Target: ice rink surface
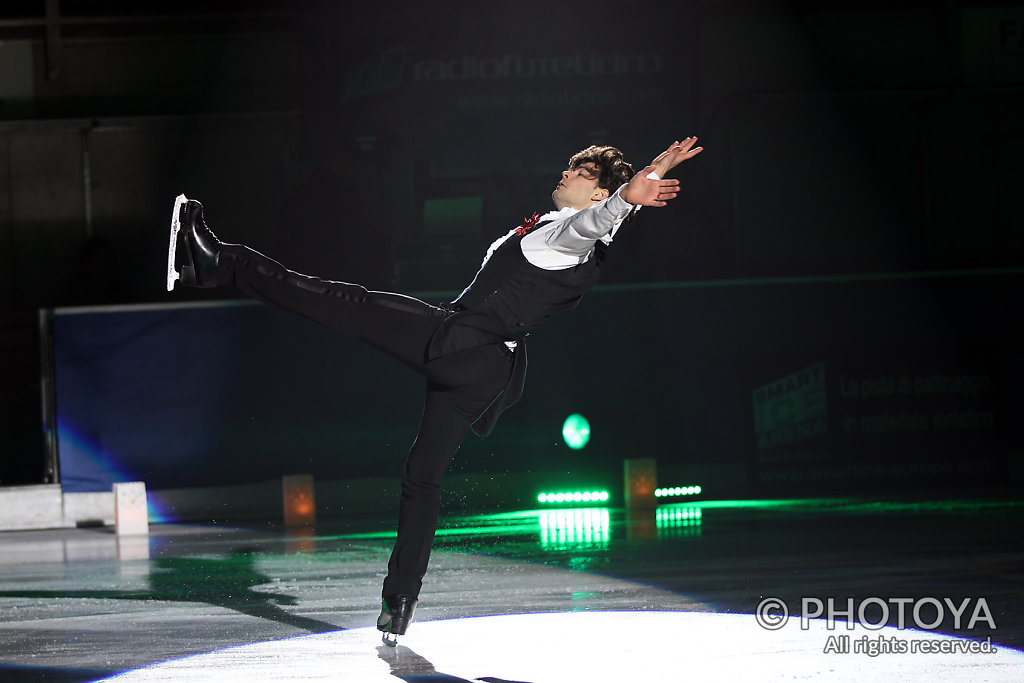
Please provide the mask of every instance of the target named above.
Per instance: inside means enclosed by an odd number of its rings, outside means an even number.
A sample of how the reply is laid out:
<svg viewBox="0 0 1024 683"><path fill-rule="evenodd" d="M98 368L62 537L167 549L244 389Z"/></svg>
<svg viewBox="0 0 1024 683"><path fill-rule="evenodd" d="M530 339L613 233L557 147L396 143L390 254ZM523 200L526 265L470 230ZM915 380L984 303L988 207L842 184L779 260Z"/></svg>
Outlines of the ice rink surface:
<svg viewBox="0 0 1024 683"><path fill-rule="evenodd" d="M385 647L373 625L379 609L379 590L392 540L388 519L370 516L324 521L315 529L285 529L270 523L181 525L156 523L147 537L118 537L108 528L0 533L0 681L162 680L517 681L791 681L795 680L1024 681L1024 605L1020 529L1024 507L1009 501L890 502L822 500L763 503L692 502L638 512L599 508L450 515L444 519L414 623L396 648ZM800 613L820 610L816 619L801 620ZM852 624L843 613L853 606Z"/></svg>

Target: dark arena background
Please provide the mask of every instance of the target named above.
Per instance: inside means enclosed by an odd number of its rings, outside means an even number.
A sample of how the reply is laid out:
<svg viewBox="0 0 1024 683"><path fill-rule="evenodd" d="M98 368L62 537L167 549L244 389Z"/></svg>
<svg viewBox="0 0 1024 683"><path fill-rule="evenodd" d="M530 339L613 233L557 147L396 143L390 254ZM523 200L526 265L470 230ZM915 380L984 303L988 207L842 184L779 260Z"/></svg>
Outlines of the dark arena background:
<svg viewBox="0 0 1024 683"><path fill-rule="evenodd" d="M1024 500L1024 7L1010 0L541 2L151 2L5 0L0 15L0 680L89 681L120 675L127 680L321 679L362 681L987 680L1024 680ZM224 242L246 244L297 271L446 303L471 281L489 244L535 212L543 213L570 155L591 144L617 145L638 170L675 140L696 134L705 152L675 169L682 191L666 208L646 208L614 238L600 282L575 309L532 332L525 394L488 438L467 437L446 475L438 535L415 623L396 649L381 645L374 625L398 507L399 479L422 409L422 379L378 352L307 320L245 299L233 288L165 290L167 228L176 195L202 200L209 225Z"/></svg>

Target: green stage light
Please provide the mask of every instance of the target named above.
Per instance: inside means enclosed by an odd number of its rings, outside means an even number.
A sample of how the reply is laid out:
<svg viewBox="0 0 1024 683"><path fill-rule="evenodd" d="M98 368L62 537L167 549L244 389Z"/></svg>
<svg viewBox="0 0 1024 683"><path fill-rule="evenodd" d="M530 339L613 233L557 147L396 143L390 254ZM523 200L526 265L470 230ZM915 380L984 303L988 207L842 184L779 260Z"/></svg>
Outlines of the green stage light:
<svg viewBox="0 0 1024 683"><path fill-rule="evenodd" d="M610 495L608 491L571 491L567 492L543 492L538 494L537 499L539 503L581 503L606 502L610 499Z"/></svg>
<svg viewBox="0 0 1024 683"><path fill-rule="evenodd" d="M685 496L698 495L702 492L702 487L698 485L690 485L692 486L676 487L665 487L656 489L654 495L657 497Z"/></svg>
<svg viewBox="0 0 1024 683"><path fill-rule="evenodd" d="M590 436L590 426L585 417L579 414L573 414L566 418L563 424L562 433L565 442L571 449L581 449L588 443Z"/></svg>

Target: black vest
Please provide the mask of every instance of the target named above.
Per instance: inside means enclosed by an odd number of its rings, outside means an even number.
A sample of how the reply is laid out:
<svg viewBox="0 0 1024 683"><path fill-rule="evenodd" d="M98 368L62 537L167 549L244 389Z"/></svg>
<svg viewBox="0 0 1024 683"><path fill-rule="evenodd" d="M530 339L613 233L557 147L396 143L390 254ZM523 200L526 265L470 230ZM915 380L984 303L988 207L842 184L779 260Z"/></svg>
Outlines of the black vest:
<svg viewBox="0 0 1024 683"><path fill-rule="evenodd" d="M431 341L427 356L434 358L474 346L516 340L512 373L503 391L473 423L473 431L482 436L489 434L501 412L517 401L522 394L527 364L525 336L546 318L575 307L584 295L598 280L605 247L602 242L597 242L594 255L583 264L560 270L546 270L530 263L523 253L520 244L524 235L512 235L499 246L477 273L470 285L452 302L453 313L441 325Z"/></svg>
<svg viewBox="0 0 1024 683"><path fill-rule="evenodd" d="M575 307L584 295L598 281L602 259L595 255L582 264L561 270L546 270L530 263L522 252L521 242L525 235L512 235L495 250L467 288L452 302L455 308L475 312L487 312L496 324L495 331L510 340L522 338L548 317ZM597 248L603 250L604 244L600 243Z"/></svg>

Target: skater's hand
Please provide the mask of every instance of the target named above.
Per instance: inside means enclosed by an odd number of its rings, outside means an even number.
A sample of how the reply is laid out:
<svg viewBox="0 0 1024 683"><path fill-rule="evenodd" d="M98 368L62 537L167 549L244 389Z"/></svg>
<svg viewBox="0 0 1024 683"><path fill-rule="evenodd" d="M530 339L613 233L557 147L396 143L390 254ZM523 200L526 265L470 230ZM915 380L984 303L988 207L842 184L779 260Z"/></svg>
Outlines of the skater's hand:
<svg viewBox="0 0 1024 683"><path fill-rule="evenodd" d="M688 137L681 142L677 141L672 144L667 150L660 155L652 162L653 170L660 178L665 178L668 172L680 163L692 158L703 151L703 147L693 147L697 140L697 137Z"/></svg>
<svg viewBox="0 0 1024 683"><path fill-rule="evenodd" d="M647 177L656 167L652 164L636 174L630 182L620 192L620 198L631 204L646 206L662 207L666 205L667 201L676 197L679 189L679 179L656 180Z"/></svg>
<svg viewBox="0 0 1024 683"><path fill-rule="evenodd" d="M679 181L675 179L664 179L665 174L680 163L699 154L704 148L693 146L698 138L690 137L681 142L677 141L648 165L634 176L632 180L623 187L620 197L629 203L638 205L660 207L666 206L668 201L676 197L679 189ZM656 180L647 176L652 173L656 174L661 180Z"/></svg>

